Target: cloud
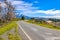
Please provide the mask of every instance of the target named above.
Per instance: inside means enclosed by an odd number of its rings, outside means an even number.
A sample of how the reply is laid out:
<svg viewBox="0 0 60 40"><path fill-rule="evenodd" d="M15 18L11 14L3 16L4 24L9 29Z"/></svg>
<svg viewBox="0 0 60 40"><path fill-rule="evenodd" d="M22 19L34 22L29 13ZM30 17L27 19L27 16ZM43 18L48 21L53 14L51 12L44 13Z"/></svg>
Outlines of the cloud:
<svg viewBox="0 0 60 40"><path fill-rule="evenodd" d="M40 16L38 17L50 18L55 18L60 19L60 16Z"/></svg>
<svg viewBox="0 0 60 40"><path fill-rule="evenodd" d="M23 4L25 2L21 1L13 1L12 4L15 5Z"/></svg>
<svg viewBox="0 0 60 40"><path fill-rule="evenodd" d="M15 0L7 0L7 2L11 2Z"/></svg>
<svg viewBox="0 0 60 40"><path fill-rule="evenodd" d="M54 15L56 14L60 14L60 10L50 9L52 10L37 10L36 13L42 13Z"/></svg>
<svg viewBox="0 0 60 40"><path fill-rule="evenodd" d="M4 3L2 2L1 2L0 1L0 6L4 8L8 6Z"/></svg>
<svg viewBox="0 0 60 40"><path fill-rule="evenodd" d="M46 15L53 15L53 16L44 16L44 17L54 17L54 18L60 18L60 10L56 10L56 9L50 9L50 10L40 10L39 7L35 7L33 6L33 3L28 3L23 1L12 1L12 3L13 5L19 5L14 7L16 7L16 10L20 10L20 13L19 14L29 15L28 16L33 14L37 14L37 13L39 14L42 13L42 14L46 14ZM36 0L35 3L38 3ZM33 15L34 16L34 15ZM40 17L40 16L39 16ZM43 16L42 17L43 17Z"/></svg>
<svg viewBox="0 0 60 40"><path fill-rule="evenodd" d="M14 5L19 5L14 7L16 7L16 11L17 9L19 11L20 9L20 13L18 14L24 14L25 15L32 14L33 11L39 8L37 7L33 7L33 5L32 7L33 3L29 3L22 1L15 1L11 3Z"/></svg>
<svg viewBox="0 0 60 40"><path fill-rule="evenodd" d="M12 0L7 1L9 0L6 1L13 3L11 4L14 5L18 5L14 7L17 9L15 10L17 10L21 13L16 13L16 15L24 14L25 15L32 16L30 15L36 16L32 14L42 14L40 13L48 15L53 15L51 16L41 16L44 17L53 17L60 18L60 10L53 9L45 10L40 10L39 7L32 6L35 4L33 3L38 3L40 2L36 1L32 3L28 3L24 1L21 0L21 1L14 0L16 1ZM2 7L6 7L6 4L5 4L1 2L2 4L1 3ZM41 17L40 15L39 17Z"/></svg>

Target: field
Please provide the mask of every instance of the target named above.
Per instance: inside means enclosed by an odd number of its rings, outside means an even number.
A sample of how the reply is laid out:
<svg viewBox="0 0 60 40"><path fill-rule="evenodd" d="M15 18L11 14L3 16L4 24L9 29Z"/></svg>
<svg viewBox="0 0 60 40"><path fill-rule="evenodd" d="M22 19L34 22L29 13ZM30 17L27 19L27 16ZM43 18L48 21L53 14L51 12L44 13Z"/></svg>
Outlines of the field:
<svg viewBox="0 0 60 40"><path fill-rule="evenodd" d="M43 22L44 23L33 22L30 20L26 22L32 23L43 27L44 27L57 30L60 30L60 28L56 26L50 25L52 24L47 24Z"/></svg>

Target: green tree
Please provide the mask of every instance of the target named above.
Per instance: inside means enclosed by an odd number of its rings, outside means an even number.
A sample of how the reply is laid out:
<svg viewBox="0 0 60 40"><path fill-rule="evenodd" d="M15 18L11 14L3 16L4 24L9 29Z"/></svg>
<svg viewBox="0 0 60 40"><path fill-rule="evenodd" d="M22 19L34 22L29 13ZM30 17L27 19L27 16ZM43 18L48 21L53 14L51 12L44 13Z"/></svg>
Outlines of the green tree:
<svg viewBox="0 0 60 40"><path fill-rule="evenodd" d="M2 7L0 2L0 24L2 24Z"/></svg>
<svg viewBox="0 0 60 40"><path fill-rule="evenodd" d="M25 18L26 17L22 16L21 19L24 20Z"/></svg>

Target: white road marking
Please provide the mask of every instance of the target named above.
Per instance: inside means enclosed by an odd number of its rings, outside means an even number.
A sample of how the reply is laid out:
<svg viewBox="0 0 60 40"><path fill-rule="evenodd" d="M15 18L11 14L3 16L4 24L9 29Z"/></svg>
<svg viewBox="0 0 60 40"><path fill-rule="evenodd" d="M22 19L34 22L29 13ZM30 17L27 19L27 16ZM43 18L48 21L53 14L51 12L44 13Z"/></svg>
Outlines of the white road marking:
<svg viewBox="0 0 60 40"><path fill-rule="evenodd" d="M24 30L20 25L21 24L18 24L21 29L28 38L30 40L32 40L30 37Z"/></svg>

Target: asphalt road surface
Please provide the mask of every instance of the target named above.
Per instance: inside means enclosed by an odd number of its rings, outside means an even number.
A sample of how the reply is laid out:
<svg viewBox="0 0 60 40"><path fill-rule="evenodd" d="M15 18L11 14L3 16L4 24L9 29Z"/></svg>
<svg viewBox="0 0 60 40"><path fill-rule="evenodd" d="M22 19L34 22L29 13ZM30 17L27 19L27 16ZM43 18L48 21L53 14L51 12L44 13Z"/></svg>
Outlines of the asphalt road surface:
<svg viewBox="0 0 60 40"><path fill-rule="evenodd" d="M21 35L23 39L21 40L60 40L60 31L48 29L49 28L45 28L41 26L38 26L34 24L29 23L22 21L18 21L19 29L20 35Z"/></svg>

